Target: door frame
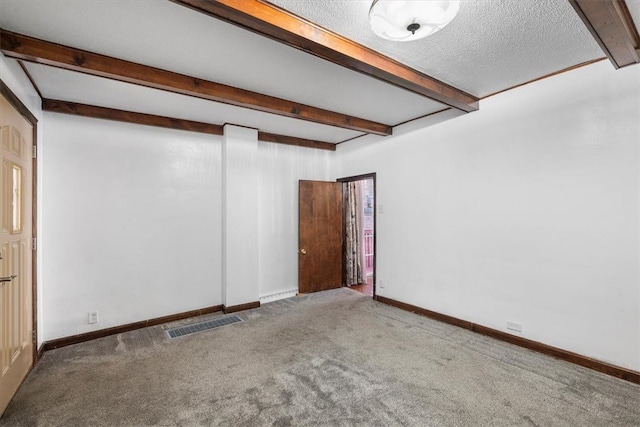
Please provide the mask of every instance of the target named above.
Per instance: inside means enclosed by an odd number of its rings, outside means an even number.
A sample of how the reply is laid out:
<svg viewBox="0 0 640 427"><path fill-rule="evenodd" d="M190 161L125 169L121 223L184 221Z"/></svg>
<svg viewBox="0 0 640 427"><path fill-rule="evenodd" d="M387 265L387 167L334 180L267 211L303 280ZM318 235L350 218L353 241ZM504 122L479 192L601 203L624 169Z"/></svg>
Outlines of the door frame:
<svg viewBox="0 0 640 427"><path fill-rule="evenodd" d="M32 337L32 368L37 363L40 353L37 346L38 340L38 321L37 276L37 243L34 249L32 246L32 330L33 328ZM37 148L37 119L8 86L0 78L0 93L22 116L32 127L32 146ZM37 180L38 176L37 163L37 156L32 156L32 245L38 234L37 219L38 203L37 205L38 185Z"/></svg>
<svg viewBox="0 0 640 427"><path fill-rule="evenodd" d="M369 179L373 179L373 194L374 198L373 209L373 221L374 225L373 242L373 299L376 299L377 279L377 231L377 191L376 172L336 179L337 182L344 183L364 180ZM343 281L344 283L345 271L344 257L345 245L345 239L343 238L343 253L342 259ZM344 205L343 208L343 237L346 233L345 230Z"/></svg>

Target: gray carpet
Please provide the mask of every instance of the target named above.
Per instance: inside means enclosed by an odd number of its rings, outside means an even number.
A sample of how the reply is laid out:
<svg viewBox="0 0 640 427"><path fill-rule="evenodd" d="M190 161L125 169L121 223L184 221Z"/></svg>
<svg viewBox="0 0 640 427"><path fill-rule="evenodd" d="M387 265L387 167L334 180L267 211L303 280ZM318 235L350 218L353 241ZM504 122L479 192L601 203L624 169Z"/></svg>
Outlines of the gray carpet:
<svg viewBox="0 0 640 427"><path fill-rule="evenodd" d="M164 330L177 325L192 323L193 319L127 333L47 352L17 393L0 422L0 426L140 426L144 425L269 426L615 426L640 426L640 386L375 302L366 296L345 288L270 303L258 309L238 313L245 321L185 337L169 339Z"/></svg>

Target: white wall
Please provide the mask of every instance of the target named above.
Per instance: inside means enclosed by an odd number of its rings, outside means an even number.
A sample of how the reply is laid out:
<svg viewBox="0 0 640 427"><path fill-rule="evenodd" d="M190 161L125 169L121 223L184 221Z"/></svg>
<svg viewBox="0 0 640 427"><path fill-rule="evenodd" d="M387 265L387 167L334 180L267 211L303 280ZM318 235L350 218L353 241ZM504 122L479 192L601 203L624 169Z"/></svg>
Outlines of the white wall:
<svg viewBox="0 0 640 427"><path fill-rule="evenodd" d="M49 113L45 113L46 132L44 151L47 160L44 167L43 234L43 277L47 287L43 295L45 340L53 339L224 303L222 276L222 191L222 138L213 136ZM254 147L257 165L258 223L250 226L257 231L254 242L258 249L257 275L260 298L297 290L297 251L298 179L327 180L333 152L259 142ZM100 323L89 325L87 313L98 310ZM246 300L230 301L230 305L256 301L256 296ZM232 209L227 214L230 219L243 217ZM237 185L228 188L236 193L245 191ZM230 160L228 168L240 167ZM243 289L226 289L235 294Z"/></svg>
<svg viewBox="0 0 640 427"><path fill-rule="evenodd" d="M259 182L259 275L260 297L266 297L276 294L297 292L298 286L298 180L330 180L330 164L335 157L336 152L262 142L258 146Z"/></svg>
<svg viewBox="0 0 640 427"><path fill-rule="evenodd" d="M342 144L336 153L265 143L259 143L259 292L261 297L297 290L297 179L325 180L377 171L378 201L385 209L378 217L378 279L385 283L379 294L505 331L506 319L523 323L522 336L635 370L640 369L640 251L639 202L640 80L636 66L616 71L605 61L482 100L480 112L376 142ZM51 114L42 115L39 98L15 62L0 55L0 76L39 119L40 179L39 342L221 303L220 137ZM87 325L88 311L99 311L100 323Z"/></svg>
<svg viewBox="0 0 640 427"><path fill-rule="evenodd" d="M249 128L226 124L222 141L222 301L226 308L259 301L259 275L257 266L259 262L258 234L259 220L257 155L259 142L257 130Z"/></svg>
<svg viewBox="0 0 640 427"><path fill-rule="evenodd" d="M221 304L221 185L221 137L50 113L45 113L46 132L44 145L43 228L44 239L41 249L45 287L43 295L45 336L47 340L200 308ZM99 323L88 325L87 312L99 311Z"/></svg>
<svg viewBox="0 0 640 427"><path fill-rule="evenodd" d="M482 100L480 111L414 132L367 144L356 141L339 146L336 177L377 172L378 201L385 211L378 216L377 249L378 294L504 331L508 320L523 323L522 336L631 369L640 370L639 176L640 110L640 82L638 66L615 71L607 60Z"/></svg>
<svg viewBox="0 0 640 427"><path fill-rule="evenodd" d="M0 53L0 78L21 101L38 120L38 125L37 146L40 154L42 145L44 128L43 117L41 106L41 99L32 85L16 61L6 57ZM44 331L42 322L43 312L43 306L41 302L41 297L43 292L42 267L42 257L40 256L37 263L37 272L38 280L37 284L38 300L37 314L38 322L38 347L44 342ZM42 214L40 208L42 200L42 191L37 196L38 208L38 229L41 230L42 226ZM39 155L38 168L38 187L42 188L42 174L43 156ZM39 239L42 240L40 235Z"/></svg>

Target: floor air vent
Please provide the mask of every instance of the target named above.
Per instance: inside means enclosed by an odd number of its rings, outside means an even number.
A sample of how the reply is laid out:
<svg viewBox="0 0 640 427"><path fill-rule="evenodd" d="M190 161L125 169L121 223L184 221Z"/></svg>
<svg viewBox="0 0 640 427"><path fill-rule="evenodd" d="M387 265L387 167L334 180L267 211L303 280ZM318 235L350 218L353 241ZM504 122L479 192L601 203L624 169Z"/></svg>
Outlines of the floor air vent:
<svg viewBox="0 0 640 427"><path fill-rule="evenodd" d="M192 324L170 329L166 331L170 338L175 338L200 332L243 321L237 314L223 317L209 320Z"/></svg>

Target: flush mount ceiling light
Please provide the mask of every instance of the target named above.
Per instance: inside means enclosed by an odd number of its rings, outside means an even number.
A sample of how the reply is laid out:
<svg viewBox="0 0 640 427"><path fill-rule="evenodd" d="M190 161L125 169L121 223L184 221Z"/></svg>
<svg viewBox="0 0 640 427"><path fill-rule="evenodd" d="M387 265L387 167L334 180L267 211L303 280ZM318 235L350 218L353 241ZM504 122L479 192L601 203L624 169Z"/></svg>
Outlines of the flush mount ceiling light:
<svg viewBox="0 0 640 427"><path fill-rule="evenodd" d="M400 0L374 0L369 11L369 18L371 27L374 33L380 37L394 41L410 41L420 39L435 33L451 22L459 11L459 0L410 0L406 1Z"/></svg>

